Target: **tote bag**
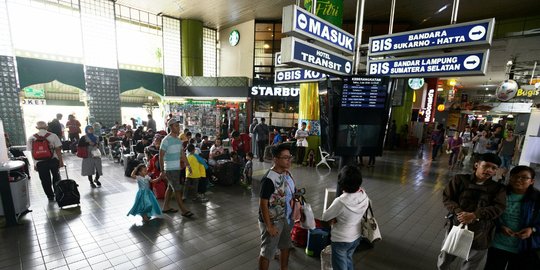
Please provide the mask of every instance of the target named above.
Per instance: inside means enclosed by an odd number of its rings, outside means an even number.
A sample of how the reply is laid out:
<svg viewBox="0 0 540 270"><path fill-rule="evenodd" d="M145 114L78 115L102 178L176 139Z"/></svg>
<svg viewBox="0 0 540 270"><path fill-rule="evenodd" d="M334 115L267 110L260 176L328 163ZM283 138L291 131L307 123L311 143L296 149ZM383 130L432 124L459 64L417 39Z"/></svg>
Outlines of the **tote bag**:
<svg viewBox="0 0 540 270"><path fill-rule="evenodd" d="M307 229L314 229L316 226L313 212L310 204L306 202L305 201L302 207L302 212L303 216L305 219L301 221L301 227Z"/></svg>
<svg viewBox="0 0 540 270"><path fill-rule="evenodd" d="M362 237L367 240L372 244L382 239L378 223L374 217L371 202L369 202L368 208L365 213L362 219L361 225L361 229Z"/></svg>
<svg viewBox="0 0 540 270"><path fill-rule="evenodd" d="M469 254L472 244L474 237L474 232L468 230L468 226L464 224L460 224L453 227L447 236L441 250L449 254L468 260Z"/></svg>

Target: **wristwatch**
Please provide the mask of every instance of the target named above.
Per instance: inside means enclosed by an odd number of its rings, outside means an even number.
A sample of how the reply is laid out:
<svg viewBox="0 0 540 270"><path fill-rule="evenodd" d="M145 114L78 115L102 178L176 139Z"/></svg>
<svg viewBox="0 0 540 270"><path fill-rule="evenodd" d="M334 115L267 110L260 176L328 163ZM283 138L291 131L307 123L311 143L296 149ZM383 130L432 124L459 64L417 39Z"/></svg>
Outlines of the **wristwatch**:
<svg viewBox="0 0 540 270"><path fill-rule="evenodd" d="M531 227L533 233L536 233L537 231L535 227Z"/></svg>

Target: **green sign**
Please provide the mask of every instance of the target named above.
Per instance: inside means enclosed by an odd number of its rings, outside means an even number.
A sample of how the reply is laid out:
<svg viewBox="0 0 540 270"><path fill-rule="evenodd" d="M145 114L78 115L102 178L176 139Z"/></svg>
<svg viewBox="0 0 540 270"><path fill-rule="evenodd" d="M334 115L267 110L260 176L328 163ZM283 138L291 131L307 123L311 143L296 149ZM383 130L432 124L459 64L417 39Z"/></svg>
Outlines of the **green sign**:
<svg viewBox="0 0 540 270"><path fill-rule="evenodd" d="M416 90L422 88L424 84L424 79L422 78L411 78L408 80L408 84L411 89Z"/></svg>
<svg viewBox="0 0 540 270"><path fill-rule="evenodd" d="M240 34L238 30L232 30L229 36L229 42L231 46L236 46L239 42L240 38Z"/></svg>
<svg viewBox="0 0 540 270"><path fill-rule="evenodd" d="M185 104L188 105L208 105L215 106L217 102L217 100L216 99L212 100L199 100L187 99Z"/></svg>
<svg viewBox="0 0 540 270"><path fill-rule="evenodd" d="M343 0L318 0L317 2L316 11L315 15L325 20L338 27L342 28L343 16ZM304 0L304 8L312 13L312 8L313 0Z"/></svg>
<svg viewBox="0 0 540 270"><path fill-rule="evenodd" d="M44 89L36 89L28 87L26 87L25 89L24 87L25 97L28 98L39 98L44 99L45 97L45 93Z"/></svg>

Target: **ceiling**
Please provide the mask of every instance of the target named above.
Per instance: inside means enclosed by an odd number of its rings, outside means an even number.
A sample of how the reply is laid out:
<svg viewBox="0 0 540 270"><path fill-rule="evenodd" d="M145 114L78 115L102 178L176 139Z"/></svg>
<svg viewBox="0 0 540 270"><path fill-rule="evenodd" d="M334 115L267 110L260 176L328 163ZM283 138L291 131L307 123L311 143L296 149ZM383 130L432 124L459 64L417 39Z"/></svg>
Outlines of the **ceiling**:
<svg viewBox="0 0 540 270"><path fill-rule="evenodd" d="M161 14L173 17L195 19L204 22L205 26L217 29L221 29L254 19L263 20L280 20L282 15L282 7L296 3L296 0L199 0L195 1L191 0L116 0L117 3L157 14ZM517 75L524 72L529 74L536 60L540 67L540 36L523 38L499 39L492 44L487 76L481 76L458 78L458 84L465 89L478 89L496 85L506 78L505 72L506 64L510 59L515 59ZM476 0L474 1L460 1L458 12L458 23L494 17L498 20L512 19L518 17L538 16L540 5L540 0ZM396 0L395 23L409 26L409 30L445 25L450 23L453 0ZM388 23L389 19L391 0L365 0L365 8L364 21L371 23ZM344 0L344 21L354 21L357 0ZM439 12L442 7L446 8Z"/></svg>

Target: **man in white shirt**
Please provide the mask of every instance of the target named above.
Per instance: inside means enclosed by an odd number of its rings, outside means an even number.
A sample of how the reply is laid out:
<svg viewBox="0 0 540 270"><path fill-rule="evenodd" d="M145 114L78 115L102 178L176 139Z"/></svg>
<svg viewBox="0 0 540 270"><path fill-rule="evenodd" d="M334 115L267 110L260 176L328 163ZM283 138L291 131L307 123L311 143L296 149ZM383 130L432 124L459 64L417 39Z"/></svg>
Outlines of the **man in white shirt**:
<svg viewBox="0 0 540 270"><path fill-rule="evenodd" d="M459 160L459 163L463 164L463 160L468 154L472 154L473 140L472 142L473 137L474 137L470 127L468 124L463 132L461 132L460 137L461 137L463 142L458 160Z"/></svg>
<svg viewBox="0 0 540 270"><path fill-rule="evenodd" d="M307 138L309 134L306 129L307 125L306 122L302 122L301 127L301 128L296 131L295 137L297 141L296 144L298 150L297 151L297 164L301 165L303 163L306 150L308 146Z"/></svg>
<svg viewBox="0 0 540 270"><path fill-rule="evenodd" d="M27 150L31 152L34 159L34 169L38 172L42 185L44 191L50 201L54 201L55 193L56 183L61 179L59 171L59 168L64 166L61 150L62 144L60 140L56 134L47 131L47 123L43 121L38 121L36 127L39 131L27 139ZM33 149L33 143L40 138L46 139L49 145L50 157L48 158L35 158L38 156Z"/></svg>

